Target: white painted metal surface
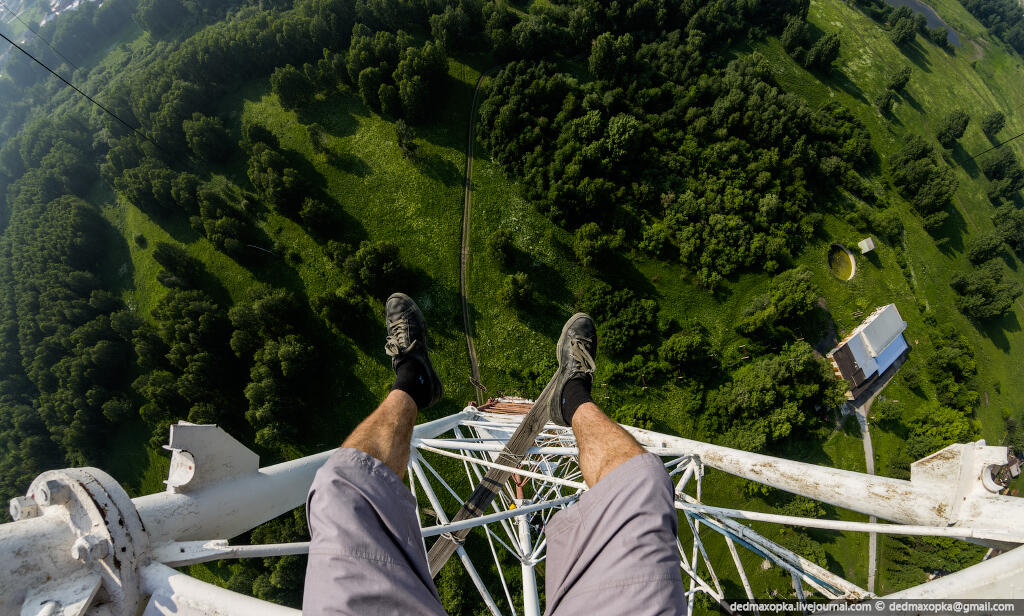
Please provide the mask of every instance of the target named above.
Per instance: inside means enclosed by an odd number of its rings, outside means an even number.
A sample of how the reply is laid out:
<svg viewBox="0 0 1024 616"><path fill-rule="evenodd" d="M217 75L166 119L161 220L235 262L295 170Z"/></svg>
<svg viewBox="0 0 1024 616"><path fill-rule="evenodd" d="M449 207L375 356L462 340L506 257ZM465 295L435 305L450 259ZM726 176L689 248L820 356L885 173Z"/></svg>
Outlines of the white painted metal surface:
<svg viewBox="0 0 1024 616"><path fill-rule="evenodd" d="M308 552L308 543L233 547L225 541L303 503L314 474L331 451L260 469L254 455L216 427L179 424L171 440L173 465L167 491L130 500L113 479L95 468L44 472L10 508L17 521L0 525L0 613L105 614L112 616L144 614L295 614L299 613L197 581L168 567L230 558L269 557ZM722 601L723 588L704 543L724 540L748 598L754 594L738 553L741 546L790 574L797 594L812 593L831 599L861 600L872 594L765 538L743 523L754 521L840 530L954 537L1011 550L962 571L899 593L897 597L950 598L1024 598L1024 548L1009 549L1024 543L1024 500L999 494L991 469L1007 461L1007 449L978 443L953 445L913 464L910 482L868 475L761 455L627 427L648 450L661 456L677 484L677 507L681 510L680 570L689 579L688 606L700 592ZM488 413L471 409L415 428L409 478L413 495L427 502L437 515L437 524L423 524L424 538L477 526L496 564L502 594L494 597L464 548L457 549L458 558L492 614L541 614L535 565L544 560L546 542L544 530L552 514L574 502L587 487L576 463L576 442L570 429L549 424L484 517L450 524L438 494L445 493L459 504L495 462L498 452L519 423L521 415ZM880 524L811 519L717 507L703 501L702 483L708 467L827 503L898 523ZM519 561L522 592L512 591L503 566ZM437 468L451 468L451 461L463 469L464 478L441 473Z"/></svg>

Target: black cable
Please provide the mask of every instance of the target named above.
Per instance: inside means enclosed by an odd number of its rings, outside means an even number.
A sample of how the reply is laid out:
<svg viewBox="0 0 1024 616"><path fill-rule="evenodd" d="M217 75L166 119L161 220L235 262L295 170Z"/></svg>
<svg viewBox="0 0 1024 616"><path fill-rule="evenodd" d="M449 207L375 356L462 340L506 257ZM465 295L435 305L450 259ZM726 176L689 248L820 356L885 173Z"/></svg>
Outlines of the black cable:
<svg viewBox="0 0 1024 616"><path fill-rule="evenodd" d="M0 38L2 38L63 82L130 130L163 151L163 148L152 139L122 119L116 114L84 92L76 86L50 68L1 32L0 33Z"/></svg>
<svg viewBox="0 0 1024 616"><path fill-rule="evenodd" d="M1022 132L1007 140L997 144L986 150L977 155L969 157L973 160L995 149L1013 141L1023 136L1024 136L1024 132Z"/></svg>
<svg viewBox="0 0 1024 616"><path fill-rule="evenodd" d="M10 13L27 29L34 35L45 43L48 47L76 70L80 67L76 65L53 46L48 40L44 38L36 31L24 21L20 17L17 13L10 8L3 0L0 0L0 5Z"/></svg>

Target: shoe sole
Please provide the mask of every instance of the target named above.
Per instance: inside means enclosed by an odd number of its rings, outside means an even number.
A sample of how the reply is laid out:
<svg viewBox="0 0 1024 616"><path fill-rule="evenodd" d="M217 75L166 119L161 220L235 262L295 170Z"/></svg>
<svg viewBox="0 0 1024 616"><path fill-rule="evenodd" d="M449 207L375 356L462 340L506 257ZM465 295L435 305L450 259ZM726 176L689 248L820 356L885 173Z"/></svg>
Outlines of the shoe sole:
<svg viewBox="0 0 1024 616"><path fill-rule="evenodd" d="M433 366L429 353L429 345L426 339L428 337L425 334L423 342L424 352L422 355L423 361L428 372L431 376L435 387L435 396L432 397L431 406L441 399L444 394L444 388L436 371ZM399 292L395 292L389 296L388 301L395 298L406 300L414 307L414 313L422 330L426 334L427 328L426 321L421 308L418 305L411 297L406 294Z"/></svg>

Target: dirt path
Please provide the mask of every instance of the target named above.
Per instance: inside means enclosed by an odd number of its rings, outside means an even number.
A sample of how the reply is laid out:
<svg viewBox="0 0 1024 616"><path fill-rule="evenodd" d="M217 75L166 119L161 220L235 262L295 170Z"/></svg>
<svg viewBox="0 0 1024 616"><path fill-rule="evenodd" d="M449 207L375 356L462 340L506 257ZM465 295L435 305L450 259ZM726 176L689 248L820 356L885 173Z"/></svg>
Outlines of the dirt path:
<svg viewBox="0 0 1024 616"><path fill-rule="evenodd" d="M460 269L460 286L459 290L471 375L475 382L474 386L478 402L483 400L485 392L477 385L480 381L479 363L476 352L468 303L468 264L470 252L470 225L473 163L473 148L475 139L474 122L480 88L485 77L502 66L500 65L491 68L481 74L475 86L468 121L467 132L466 161L464 179L464 197L461 236Z"/></svg>
<svg viewBox="0 0 1024 616"><path fill-rule="evenodd" d="M975 55L967 60L969 61L977 61L981 60L984 56L984 49L975 39L970 39L969 43L970 42L973 47L975 51Z"/></svg>

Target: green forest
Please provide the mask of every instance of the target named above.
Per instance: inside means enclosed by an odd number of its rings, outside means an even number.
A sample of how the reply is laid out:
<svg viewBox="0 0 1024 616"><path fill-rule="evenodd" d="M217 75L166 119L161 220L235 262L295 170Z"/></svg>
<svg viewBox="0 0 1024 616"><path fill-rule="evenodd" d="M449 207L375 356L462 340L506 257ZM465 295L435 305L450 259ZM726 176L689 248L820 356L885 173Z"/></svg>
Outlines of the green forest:
<svg viewBox="0 0 1024 616"><path fill-rule="evenodd" d="M1024 453L1024 384L1018 367L1024 350L1024 139L1003 143L1024 131L1024 10L1013 0L933 0L946 27L930 28L923 16L878 0L643 0L627 3L580 0L108 0L61 13L33 34L6 20L0 28L98 105L13 49L0 60L0 496L11 499L45 469L90 465L106 469L135 496L164 489L168 425L180 420L218 424L270 464L334 448L390 388L393 373L384 352L383 300L396 289L415 297L430 322L432 353L448 396L421 421L456 412L474 398L458 294L467 121L475 134L467 292L483 383L492 391L535 397L555 368L554 341L565 318L581 309L596 318L601 343L594 399L621 423L742 449L864 472L863 434L854 418L840 415L846 387L823 356L876 307L895 302L907 326L907 361L869 411L875 473L907 479L911 463L952 443L983 439ZM880 537L877 594L896 591L980 560L985 550L950 539ZM270 601L299 606L306 559L290 556L189 567L196 577ZM858 534L780 528L758 522L757 531L862 586L867 584L867 538ZM867 517L719 474L703 498L716 505L862 522ZM452 562L439 576L441 598L450 614L482 614L469 578ZM302 508L237 539L257 543L307 540ZM852 280L833 276L828 257L834 243L853 248L869 236L877 249L857 256ZM789 574L774 568L753 580L758 597L789 587ZM708 544L713 561L732 562L725 545ZM739 578L722 580L729 595L742 596ZM487 543L470 537L468 551L487 551ZM761 560L746 554L748 572Z"/></svg>

